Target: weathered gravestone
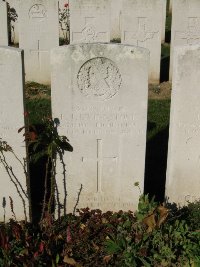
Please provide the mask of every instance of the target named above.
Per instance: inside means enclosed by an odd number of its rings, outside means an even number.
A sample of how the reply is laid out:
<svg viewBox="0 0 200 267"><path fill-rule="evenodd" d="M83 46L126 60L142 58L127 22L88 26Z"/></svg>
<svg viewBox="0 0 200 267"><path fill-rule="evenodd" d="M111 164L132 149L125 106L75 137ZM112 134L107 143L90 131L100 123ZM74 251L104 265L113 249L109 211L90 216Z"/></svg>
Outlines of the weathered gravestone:
<svg viewBox="0 0 200 267"><path fill-rule="evenodd" d="M191 45L200 44L200 1L198 0L176 0L171 3L173 4L172 11L173 20L172 18L171 42L171 46L170 55L171 60L170 65L170 79L172 78L173 68L173 55L174 47L184 45Z"/></svg>
<svg viewBox="0 0 200 267"><path fill-rule="evenodd" d="M0 1L0 45L2 45L7 46L8 44L8 28L7 11L7 3L1 0Z"/></svg>
<svg viewBox="0 0 200 267"><path fill-rule="evenodd" d="M60 119L59 133L68 137L74 149L73 153L67 153L64 158L67 171L67 198L68 212L72 212L76 202L78 192L82 183L83 187L78 207L99 208L103 210L124 210L135 209L138 202L139 192L133 183L138 181L143 190L147 115L148 75L148 68L149 52L145 49L136 47L113 44L81 44L55 49L52 53L52 102L53 116ZM61 192L60 199L64 200L64 194L62 190L63 184L62 164L57 171L58 188Z"/></svg>
<svg viewBox="0 0 200 267"><path fill-rule="evenodd" d="M24 125L24 113L23 90L24 84L23 63L22 50L11 48L0 47L0 130L0 145L2 149L2 141L6 141L12 148L17 157L24 163L24 159L26 156L26 150L23 135L18 133L18 129ZM27 217L29 212L27 194L26 179L22 165L10 151L4 152L6 163L0 148L0 201L5 204L6 216L6 220L14 216L11 211L9 196L13 201L13 209L17 218L21 220L25 218L24 213L24 206L23 201L25 201ZM0 216L0 221L4 220L4 210L1 203ZM8 164L8 170L5 170L6 164ZM8 171L10 176L9 178Z"/></svg>
<svg viewBox="0 0 200 267"><path fill-rule="evenodd" d="M15 44L18 44L19 42L19 38L18 21L18 9L19 11L18 5L20 1L21 0L7 0L8 4L9 3L11 15L13 18L10 23L11 23L11 42Z"/></svg>
<svg viewBox="0 0 200 267"><path fill-rule="evenodd" d="M24 49L25 55L25 79L28 81L33 81L41 83L46 84L50 83L50 50L55 47L59 46L59 37L58 14L58 1L54 0L28 0L19 2L19 44L20 48Z"/></svg>
<svg viewBox="0 0 200 267"><path fill-rule="evenodd" d="M182 205L187 204L186 201L194 201L200 198L200 117L200 92L199 88L200 80L200 45L194 46L176 47L174 53L174 64L173 73L171 113L168 158L168 162L166 186L166 195L169 199L170 202L175 202Z"/></svg>
<svg viewBox="0 0 200 267"><path fill-rule="evenodd" d="M70 12L70 43L74 44L77 43L83 43L106 42L110 42L110 0L69 0Z"/></svg>
<svg viewBox="0 0 200 267"><path fill-rule="evenodd" d="M149 79L149 83L159 83L160 73L160 68L161 46L161 39L163 24L163 0L123 0L122 19L122 32L121 36L123 44L130 44L142 47L149 49L150 53Z"/></svg>

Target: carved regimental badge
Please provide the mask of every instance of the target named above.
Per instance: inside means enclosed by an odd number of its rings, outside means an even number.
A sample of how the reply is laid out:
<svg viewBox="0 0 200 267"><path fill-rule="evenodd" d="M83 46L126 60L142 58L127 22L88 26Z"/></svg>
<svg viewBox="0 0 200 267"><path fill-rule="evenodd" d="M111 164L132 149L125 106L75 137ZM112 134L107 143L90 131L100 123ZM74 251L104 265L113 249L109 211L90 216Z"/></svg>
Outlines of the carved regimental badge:
<svg viewBox="0 0 200 267"><path fill-rule="evenodd" d="M96 99L102 100L106 100L110 99L116 95L121 87L122 79L121 75L118 68L113 61L108 58L98 57L90 60L83 64L79 71L77 76L78 86L81 92L84 96Z"/></svg>
<svg viewBox="0 0 200 267"><path fill-rule="evenodd" d="M46 15L47 11L44 5L40 4L36 4L32 6L29 11L29 17L32 19L41 20L45 19L47 14Z"/></svg>

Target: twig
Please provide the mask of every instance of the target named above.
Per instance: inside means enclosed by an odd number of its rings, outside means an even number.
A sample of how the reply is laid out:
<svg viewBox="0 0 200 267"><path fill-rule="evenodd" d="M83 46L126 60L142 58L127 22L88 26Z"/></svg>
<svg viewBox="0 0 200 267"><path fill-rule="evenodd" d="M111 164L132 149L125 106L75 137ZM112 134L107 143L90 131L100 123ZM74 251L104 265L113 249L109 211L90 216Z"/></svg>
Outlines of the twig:
<svg viewBox="0 0 200 267"><path fill-rule="evenodd" d="M74 215L75 215L76 209L78 205L80 199L80 195L83 188L83 187L82 183L81 186L79 190L76 203L74 207L73 214Z"/></svg>

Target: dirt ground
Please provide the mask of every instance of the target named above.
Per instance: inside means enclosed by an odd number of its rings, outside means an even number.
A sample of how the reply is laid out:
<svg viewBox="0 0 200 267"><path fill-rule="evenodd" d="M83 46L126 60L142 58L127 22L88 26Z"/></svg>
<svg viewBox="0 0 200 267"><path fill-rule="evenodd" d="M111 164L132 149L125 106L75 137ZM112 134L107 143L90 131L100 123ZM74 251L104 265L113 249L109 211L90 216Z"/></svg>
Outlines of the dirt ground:
<svg viewBox="0 0 200 267"><path fill-rule="evenodd" d="M172 86L171 82L164 82L158 85L154 85L150 84L149 87L149 99L167 99L171 98L171 92Z"/></svg>

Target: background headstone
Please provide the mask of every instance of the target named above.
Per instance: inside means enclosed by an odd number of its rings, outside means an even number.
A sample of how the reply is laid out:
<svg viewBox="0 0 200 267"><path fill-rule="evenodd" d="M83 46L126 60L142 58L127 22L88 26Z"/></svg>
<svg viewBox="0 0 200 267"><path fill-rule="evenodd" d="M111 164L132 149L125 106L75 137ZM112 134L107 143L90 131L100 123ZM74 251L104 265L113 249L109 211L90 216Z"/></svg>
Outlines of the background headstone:
<svg viewBox="0 0 200 267"><path fill-rule="evenodd" d="M173 70L173 55L174 47L184 45L191 45L200 44L200 1L198 0L176 0L171 3L173 4L172 11L172 18L173 16L172 22L171 39L170 60L171 58L170 65L170 79L171 81Z"/></svg>
<svg viewBox="0 0 200 267"><path fill-rule="evenodd" d="M1 0L0 1L0 45L2 45L7 46L8 44L8 28L7 11L7 3Z"/></svg>
<svg viewBox="0 0 200 267"><path fill-rule="evenodd" d="M112 0L111 3L111 41L121 41L121 22L122 4L122 0Z"/></svg>
<svg viewBox="0 0 200 267"><path fill-rule="evenodd" d="M200 80L200 45L194 46L176 47L174 51L174 62L172 86L172 99L171 108L170 129L168 155L168 162L166 186L166 195L169 199L170 202L175 202L182 205L187 204L187 201L192 202L200 198L200 131L200 92L199 88Z"/></svg>
<svg viewBox="0 0 200 267"><path fill-rule="evenodd" d="M167 7L167 0L162 0L163 4L163 24L162 33L162 37L161 40L163 44L165 41L165 27L166 21Z"/></svg>
<svg viewBox="0 0 200 267"><path fill-rule="evenodd" d="M122 15L122 32L121 36L123 44L130 44L142 47L149 49L150 53L149 79L149 83L159 83L160 75L160 68L161 46L161 39L163 28L163 0L123 0Z"/></svg>
<svg viewBox="0 0 200 267"><path fill-rule="evenodd" d="M74 44L77 43L83 43L106 42L110 42L110 0L69 0L70 12L70 43Z"/></svg>
<svg viewBox="0 0 200 267"><path fill-rule="evenodd" d="M145 49L132 46L127 46L116 44L80 44L60 48L52 50L52 104L53 116L60 119L59 133L68 137L74 149L73 153L67 152L64 158L67 170L67 201L68 207L67 212L72 212L76 202L78 192L82 183L83 187L78 207L100 208L104 211L109 210L129 210L136 209L138 203L139 191L133 184L138 181L143 191L146 134L148 81L148 70L149 52ZM60 199L64 200L64 194L61 190L63 185L62 165L59 165L57 172L58 187L61 192Z"/></svg>
<svg viewBox="0 0 200 267"><path fill-rule="evenodd" d="M15 153L23 163L23 158L26 158L26 149L23 134L18 133L18 129L24 125L24 105L23 94L24 84L23 65L22 50L11 48L0 47L0 119L0 141L6 141L12 148ZM6 221L13 217L11 210L9 197L11 197L13 201L14 211L18 220L24 220L24 215L23 202L19 195L15 186L11 181L1 162L2 155L0 152L0 197L1 203L5 196L6 202ZM13 156L11 152L5 152L6 159L9 166L11 166L14 173L26 192L26 180L23 168L17 159ZM26 204L27 217L29 212L28 202L27 199L16 180L13 178L14 182L18 185L18 189ZM2 205L1 205L0 212L0 221L3 221L4 213Z"/></svg>
<svg viewBox="0 0 200 267"><path fill-rule="evenodd" d="M58 14L58 1L54 0L28 0L24 1L21 1L19 5L19 44L20 48L24 49L25 55L25 77L26 81L34 81L39 83L48 84L50 83L50 50L55 47L59 46L59 37Z"/></svg>

